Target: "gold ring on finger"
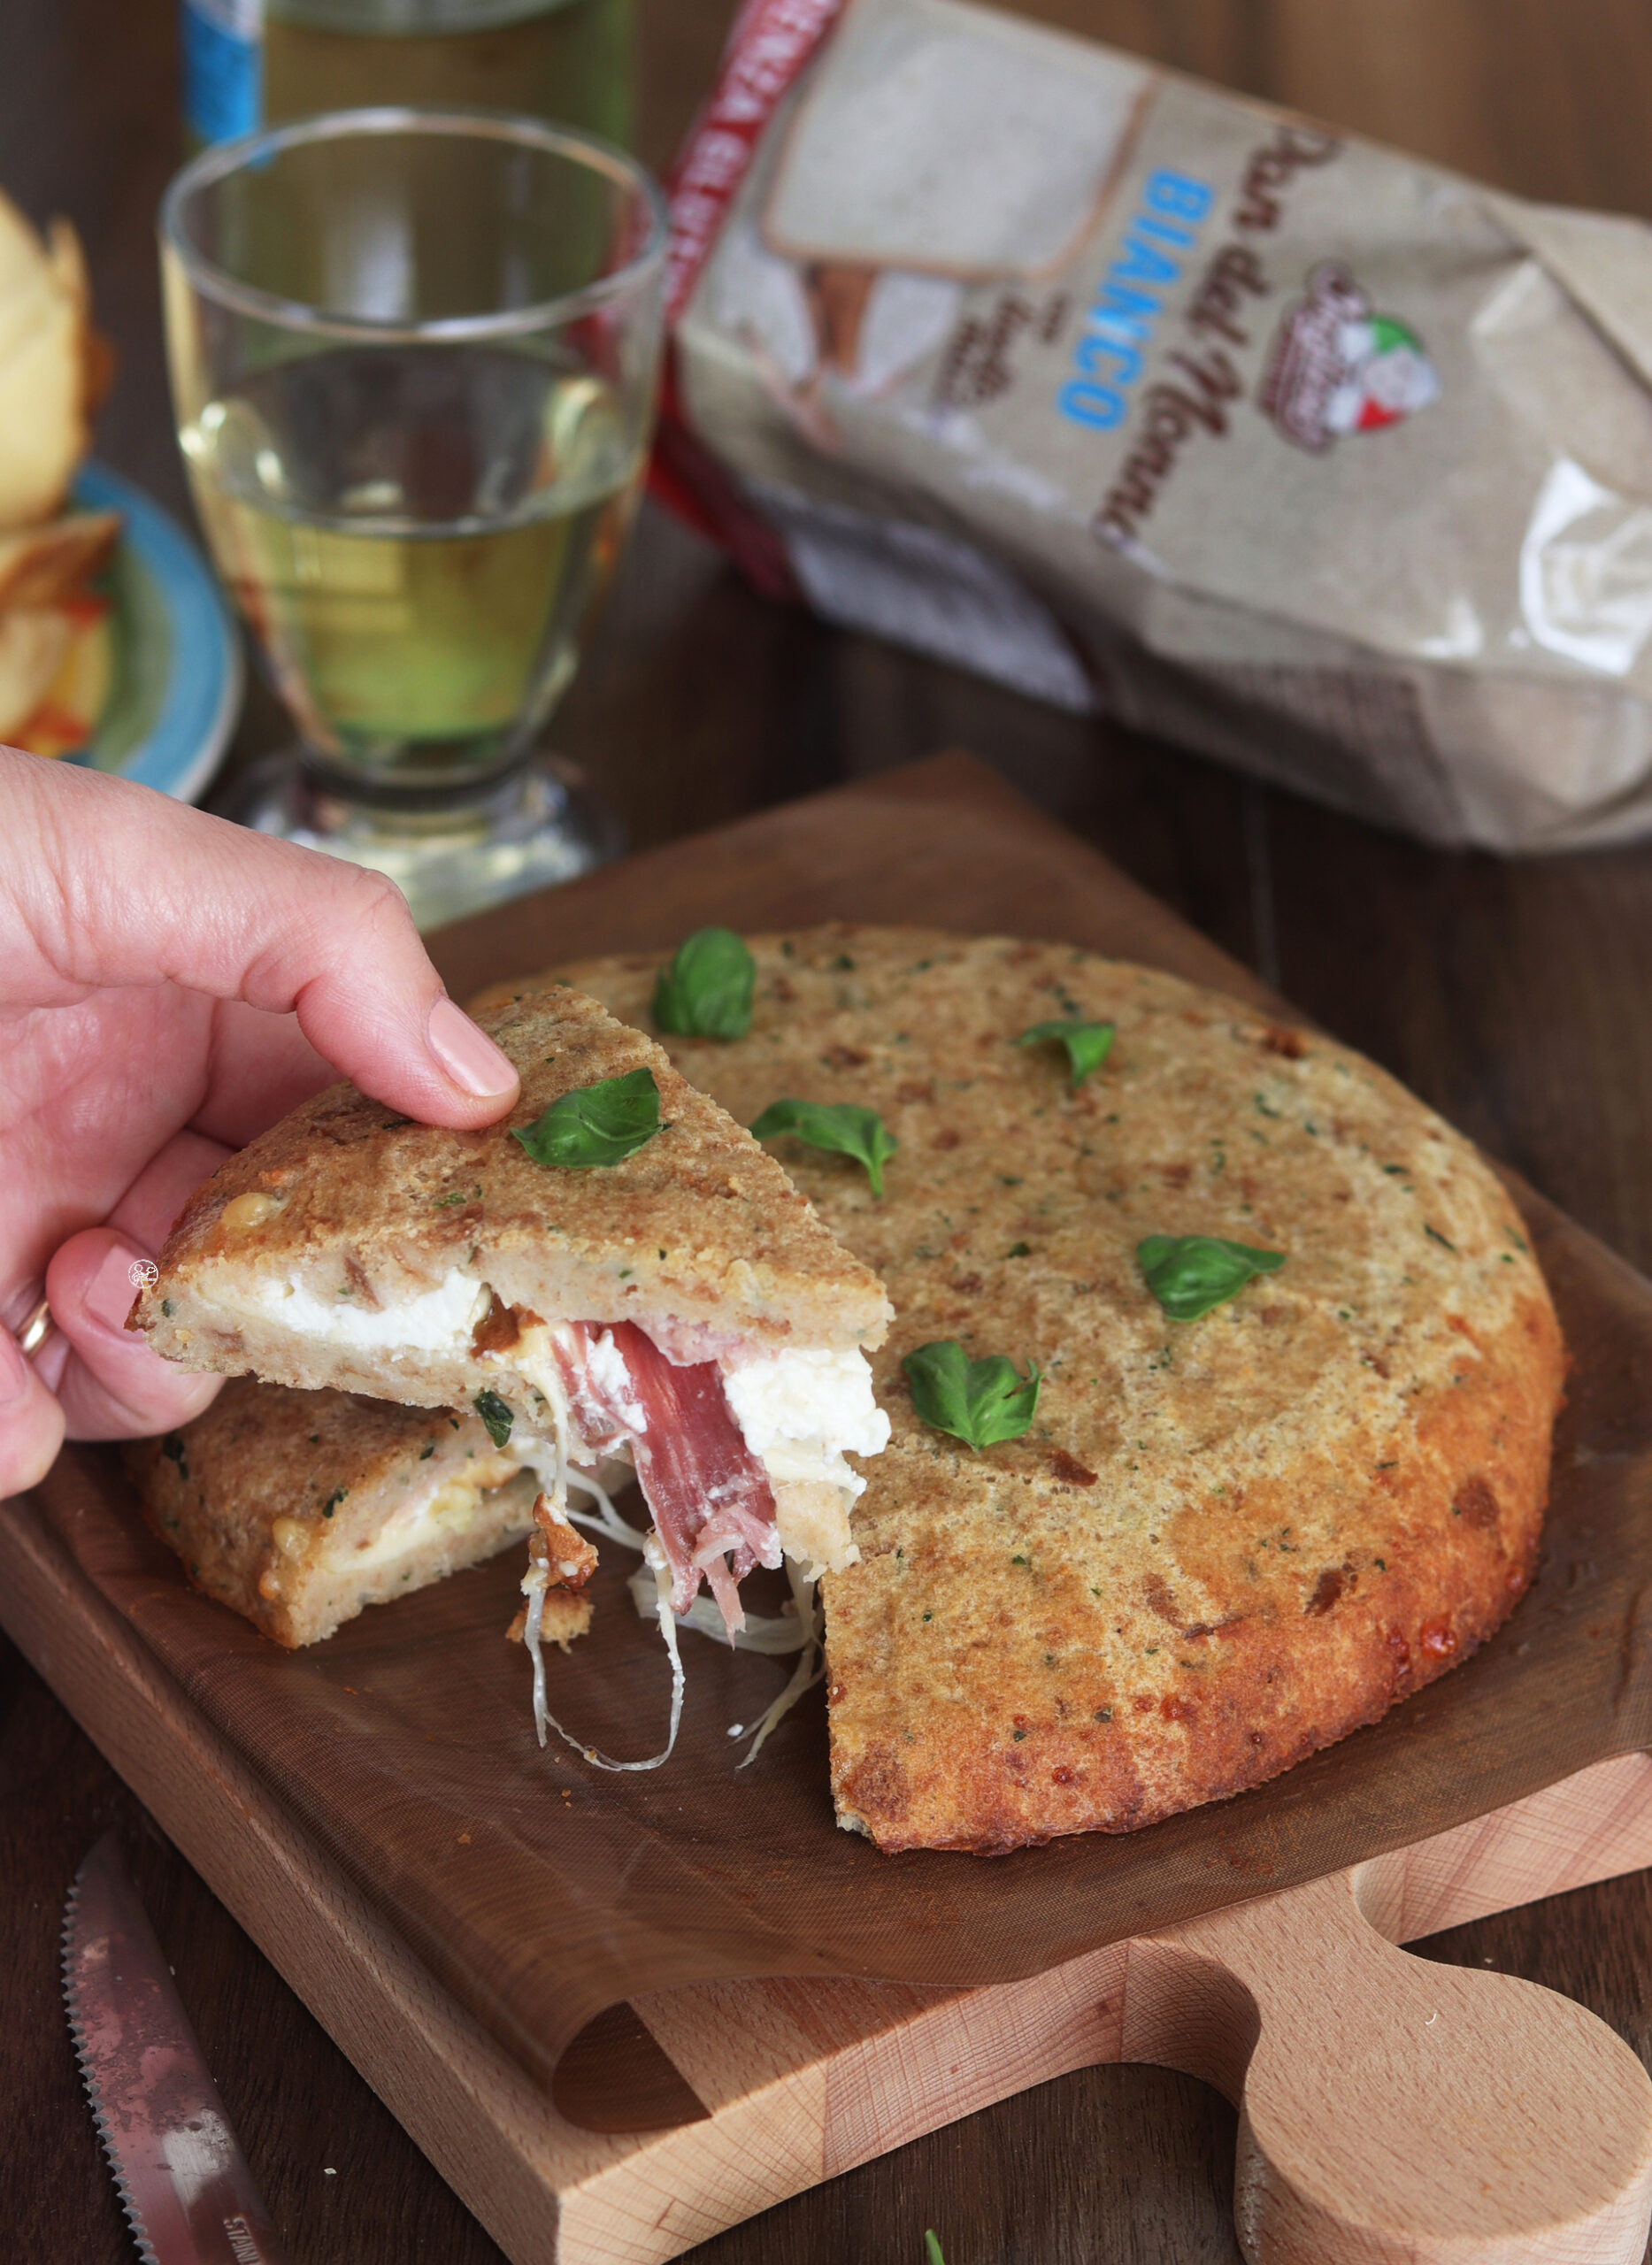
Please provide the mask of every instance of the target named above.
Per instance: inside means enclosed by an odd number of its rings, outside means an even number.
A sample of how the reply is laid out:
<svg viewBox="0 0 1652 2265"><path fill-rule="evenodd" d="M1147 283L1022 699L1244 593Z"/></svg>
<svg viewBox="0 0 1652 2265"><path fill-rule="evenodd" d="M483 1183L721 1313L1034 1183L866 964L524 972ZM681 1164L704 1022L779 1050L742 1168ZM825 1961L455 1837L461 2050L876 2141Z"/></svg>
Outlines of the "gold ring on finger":
<svg viewBox="0 0 1652 2265"><path fill-rule="evenodd" d="M56 1332L56 1324L48 1298L43 1293L14 1333L19 1347L25 1357L32 1357L42 1349Z"/></svg>

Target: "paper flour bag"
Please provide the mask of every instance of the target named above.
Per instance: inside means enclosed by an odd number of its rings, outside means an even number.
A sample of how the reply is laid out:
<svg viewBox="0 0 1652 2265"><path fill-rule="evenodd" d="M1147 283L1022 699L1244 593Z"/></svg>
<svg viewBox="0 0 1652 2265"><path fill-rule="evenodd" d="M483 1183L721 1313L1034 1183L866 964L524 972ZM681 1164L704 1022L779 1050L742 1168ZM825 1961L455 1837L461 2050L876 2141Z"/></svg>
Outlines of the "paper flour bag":
<svg viewBox="0 0 1652 2265"><path fill-rule="evenodd" d="M666 495L722 539L760 587L1078 710L1092 707L1429 841L1519 850L1608 842L1652 830L1652 231L1634 221L1526 205L1432 167L1016 19L948 0L749 0L672 185L672 368L655 473Z"/></svg>

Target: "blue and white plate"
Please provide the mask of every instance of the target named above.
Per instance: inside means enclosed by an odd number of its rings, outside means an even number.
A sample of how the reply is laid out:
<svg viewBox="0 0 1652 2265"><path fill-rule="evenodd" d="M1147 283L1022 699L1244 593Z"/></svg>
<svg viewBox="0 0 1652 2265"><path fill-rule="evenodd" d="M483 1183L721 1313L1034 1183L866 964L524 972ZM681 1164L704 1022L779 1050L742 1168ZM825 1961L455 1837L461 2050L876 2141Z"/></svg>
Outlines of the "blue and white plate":
<svg viewBox="0 0 1652 2265"><path fill-rule="evenodd" d="M100 465L88 464L73 481L73 503L88 511L117 510L124 516L120 541L96 587L110 602L108 684L90 740L70 759L151 786L181 800L193 802L208 785L239 716L245 685L240 639L218 583L197 547L171 517L135 487Z"/></svg>

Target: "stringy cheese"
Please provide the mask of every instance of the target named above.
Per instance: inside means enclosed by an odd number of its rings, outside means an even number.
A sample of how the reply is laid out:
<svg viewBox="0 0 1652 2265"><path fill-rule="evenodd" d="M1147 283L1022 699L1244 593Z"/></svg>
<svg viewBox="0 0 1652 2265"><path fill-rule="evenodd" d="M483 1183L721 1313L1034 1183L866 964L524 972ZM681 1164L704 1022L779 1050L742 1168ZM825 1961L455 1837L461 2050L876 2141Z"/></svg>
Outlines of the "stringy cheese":
<svg viewBox="0 0 1652 2265"><path fill-rule="evenodd" d="M524 1382L538 1404L531 1412L514 1406L511 1461L533 1470L557 1512L642 1553L650 1573L634 1576L631 1589L641 1616L657 1619L672 1666L672 1691L667 1742L660 1753L637 1762L619 1762L572 1736L548 1710L542 1637L549 1566L533 1555L521 1586L526 1602L523 1638L533 1664L534 1729L542 1748L551 1729L595 1766L615 1771L652 1770L671 1758L678 1734L686 1686L671 1601L671 1570L656 1536L629 1526L595 1481L571 1467L568 1398L556 1354L557 1330L542 1324L524 1331L500 1366ZM722 1363L724 1388L734 1421L778 1491L793 1485L835 1489L845 1517L866 1484L844 1456L880 1453L889 1440L889 1421L872 1398L870 1366L858 1350L795 1349ZM456 1270L434 1289L381 1310L321 1298L297 1282L260 1284L256 1309L309 1338L359 1349L456 1350L465 1345L490 1301L489 1286ZM824 1673L823 1628L811 1569L788 1562L795 1616L775 1620L755 1616L730 1639L740 1648L801 1655L788 1685L751 1730L750 1762L782 1716ZM404 1550L423 1526L469 1524L485 1486L501 1482L480 1473L438 1486L410 1502L350 1564L365 1568ZM591 1337L585 1354L595 1387L619 1407L631 1431L643 1432L648 1422L611 1332ZM686 1621L707 1634L726 1635L721 1616L707 1599L697 1599ZM570 1510L566 1494L570 1480L599 1504L597 1512ZM793 1549L793 1557L815 1555L810 1547Z"/></svg>
<svg viewBox="0 0 1652 2265"><path fill-rule="evenodd" d="M872 1395L870 1366L858 1349L795 1348L723 1365L724 1393L749 1447L776 1484L826 1485L839 1491L845 1517L866 1483L844 1460L846 1453L877 1454L887 1445L891 1425ZM657 1619L672 1663L672 1693L667 1743L659 1753L637 1762L619 1762L572 1736L548 1710L541 1634L549 1569L533 1562L521 1586L527 1602L523 1637L533 1660L534 1728L542 1747L550 1728L594 1766L618 1772L660 1768L674 1751L686 1687L666 1558L654 1532L644 1534L620 1517L601 1486L567 1464L567 1405L548 1330L526 1332L511 1352L511 1365L541 1391L553 1416L561 1463L553 1500L570 1520L643 1554L648 1570L634 1574L629 1586L639 1616ZM730 1737L750 1736L749 1749L739 1767L747 1767L791 1708L825 1673L824 1626L812 1567L794 1562L786 1560L794 1600L791 1614L778 1619L748 1615L744 1627L730 1632L711 1600L697 1597L682 1623L742 1649L800 1655L788 1683L753 1725L731 1725ZM645 1429L645 1413L629 1401L630 1378L610 1332L593 1340L587 1355L595 1385L619 1404L636 1432ZM599 1508L582 1511L565 1505L568 1480L590 1494ZM858 1555L849 1543L846 1562Z"/></svg>
<svg viewBox="0 0 1652 2265"><path fill-rule="evenodd" d="M642 1541L643 1553L655 1583L657 1614L672 1668L672 1688L667 1743L658 1754L638 1761L617 1761L573 1736L548 1710L541 1636L544 1600L549 1583L547 1568L534 1562L521 1585L527 1601L524 1635L533 1662L534 1720L539 1744L543 1747L548 1726L593 1765L615 1773L652 1770L670 1759L679 1732L687 1681L676 1640L676 1620L671 1608L672 1577L668 1562L656 1537L650 1532ZM603 1489L574 1472L575 1484L589 1485L591 1493L600 1497L610 1519L620 1525ZM581 1523L595 1523L602 1531L602 1524L577 1512Z"/></svg>
<svg viewBox="0 0 1652 2265"><path fill-rule="evenodd" d="M463 1532L473 1524L484 1495L509 1488L520 1493L520 1524L525 1531L530 1524L533 1501L540 1486L536 1471L524 1468L521 1458L502 1455L489 1459L465 1477L434 1485L403 1501L369 1540L357 1543L326 1527L314 1560L321 1570L359 1572L396 1559L442 1528Z"/></svg>
<svg viewBox="0 0 1652 2265"><path fill-rule="evenodd" d="M726 1734L731 1739L750 1735L751 1744L739 1768L749 1765L774 1728L802 1696L825 1676L824 1619L814 1579L789 1560L785 1566L793 1593L792 1607L778 1618L748 1613L743 1626L730 1635L711 1600L700 1596L679 1624L715 1639L728 1641L734 1648L779 1656L799 1652L802 1655L787 1685L754 1724L730 1724ZM640 1571L627 1584L639 1617L656 1617L659 1604L652 1583Z"/></svg>

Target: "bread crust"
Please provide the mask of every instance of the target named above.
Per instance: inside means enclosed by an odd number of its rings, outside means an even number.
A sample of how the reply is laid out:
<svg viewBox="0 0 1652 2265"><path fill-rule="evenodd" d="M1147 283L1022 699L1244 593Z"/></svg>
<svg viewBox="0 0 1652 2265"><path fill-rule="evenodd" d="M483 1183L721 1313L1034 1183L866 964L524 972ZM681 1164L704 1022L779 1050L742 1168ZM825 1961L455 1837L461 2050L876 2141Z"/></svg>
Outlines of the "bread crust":
<svg viewBox="0 0 1652 2265"><path fill-rule="evenodd" d="M296 1387L330 1386L413 1404L468 1404L507 1357L511 1334L417 1352L320 1341L258 1305L263 1289L295 1280L331 1307L387 1311L457 1275L491 1286L502 1314L639 1324L654 1337L837 1347L880 1340L889 1309L876 1276L839 1244L777 1163L712 1101L689 1086L655 1042L567 987L503 999L482 1020L522 1076L522 1098L503 1122L473 1133L416 1125L342 1083L303 1105L225 1164L191 1199L166 1241L157 1281L139 1294L128 1322L161 1355L186 1367L257 1375ZM644 1067L656 1077L663 1129L613 1167L567 1171L539 1164L513 1136L567 1092Z"/></svg>
<svg viewBox="0 0 1652 2265"><path fill-rule="evenodd" d="M857 1165L786 1140L775 1148L827 1224L887 1285L897 1318L873 1370L895 1431L854 1516L862 1562L826 1581L833 1786L840 1819L889 1851L924 1847L997 1852L1072 1831L1130 1830L1259 1782L1368 1722L1465 1657L1506 1618L1533 1575L1565 1358L1554 1309L1511 1202L1475 1149L1384 1072L1347 1048L1169 976L1059 945L840 925L749 940L759 969L753 1029L738 1042L667 1039L678 1067L745 1122L780 1095L872 1106L900 1140L879 1203ZM918 1420L900 1364L903 1354L940 1337L1040 1366L1044 1380L1035 1424L1021 1440L978 1455ZM1195 1323L1169 1322L1144 1285L1134 1245L1158 1233L1209 1233L1287 1253L1286 1266ZM1060 1046L1015 1043L1033 1023L1067 1016L1116 1024L1110 1058L1074 1092ZM655 961L633 956L575 964L568 975L622 1017L643 1018Z"/></svg>

